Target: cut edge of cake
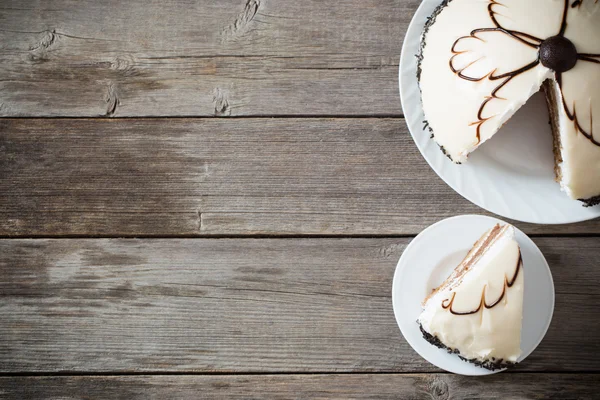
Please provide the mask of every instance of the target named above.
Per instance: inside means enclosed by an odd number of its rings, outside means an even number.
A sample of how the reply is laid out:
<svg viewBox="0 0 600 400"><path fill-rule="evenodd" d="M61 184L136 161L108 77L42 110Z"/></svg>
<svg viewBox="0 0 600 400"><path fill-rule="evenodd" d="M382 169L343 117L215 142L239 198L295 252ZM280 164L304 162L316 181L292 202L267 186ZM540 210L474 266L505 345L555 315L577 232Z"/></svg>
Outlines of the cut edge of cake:
<svg viewBox="0 0 600 400"><path fill-rule="evenodd" d="M555 163L555 168L554 168L556 180L560 185L562 191L566 193L571 197L570 190L563 180L563 172L562 174L563 162L562 151L563 149L560 136L560 125L559 108L562 104L562 99L559 86L555 79L550 79L545 81L542 87L546 100L550 121L551 130L553 137L553 148ZM585 199L577 199L583 203L585 207L591 207L600 204L600 195Z"/></svg>
<svg viewBox="0 0 600 400"><path fill-rule="evenodd" d="M446 290L450 290L460 284L467 273L482 259L498 240L508 235L511 240L514 240L514 227L509 224L504 225L496 224L495 226L483 234L475 243L463 260L443 283L432 291L422 302L423 310L425 310L429 302L438 294ZM451 354L456 354L462 360L478 366L492 371L512 367L518 363L502 359L497 359L493 357L489 359L469 358L463 356L459 349L449 347L445 344L436 336L430 333L424 328L421 320L423 312L417 321L419 328L424 339L432 345L446 351ZM516 277L520 268L522 268L522 260L519 254Z"/></svg>
<svg viewBox="0 0 600 400"><path fill-rule="evenodd" d="M424 306L438 293L446 289L450 289L460 283L463 277L471 268L475 264L480 260L500 237L510 229L515 229L510 225L499 226L501 224L496 224L495 226L482 235L482 237L476 242L460 264L456 267L447 279L439 286L432 291L432 293L427 296L422 303Z"/></svg>

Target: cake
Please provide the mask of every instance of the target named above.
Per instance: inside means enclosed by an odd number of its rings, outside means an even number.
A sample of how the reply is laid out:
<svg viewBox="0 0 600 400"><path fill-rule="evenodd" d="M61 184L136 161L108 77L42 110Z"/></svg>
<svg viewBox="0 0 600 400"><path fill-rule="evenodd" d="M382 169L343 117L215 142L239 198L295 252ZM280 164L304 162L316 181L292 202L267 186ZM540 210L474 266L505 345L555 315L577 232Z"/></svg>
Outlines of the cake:
<svg viewBox="0 0 600 400"><path fill-rule="evenodd" d="M459 355L461 359L490 370L502 369L516 364L521 353L520 340L522 317L524 280L523 265L519 246L514 237L514 228L509 225L502 226L496 225L478 240L462 262L456 267L449 277L423 301L423 311L417 322L425 339L433 345Z"/></svg>
<svg viewBox="0 0 600 400"><path fill-rule="evenodd" d="M465 163L469 154L493 136L533 94L543 89L549 106L556 164L555 168L557 180L568 196L583 201L586 206L600 204L600 3L595 0L446 0L436 10L426 24L418 57L418 77L426 123L434 139L448 157L455 163Z"/></svg>

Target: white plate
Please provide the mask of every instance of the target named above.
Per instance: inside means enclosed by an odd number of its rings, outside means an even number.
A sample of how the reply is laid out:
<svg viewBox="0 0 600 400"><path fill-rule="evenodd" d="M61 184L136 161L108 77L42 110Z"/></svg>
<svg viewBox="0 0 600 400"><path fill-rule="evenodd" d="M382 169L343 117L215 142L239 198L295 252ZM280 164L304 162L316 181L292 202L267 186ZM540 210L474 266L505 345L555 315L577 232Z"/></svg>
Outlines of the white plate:
<svg viewBox="0 0 600 400"><path fill-rule="evenodd" d="M554 181L554 163L552 145L552 137L548 123L549 118L543 96L539 94L530 100L527 105L504 126L501 131L472 154L466 164L456 166L444 156L435 142L431 140L429 131L425 131L423 124L424 117L416 74L417 63L415 55L419 53L420 37L426 20L440 3L440 0L424 0L415 15L408 29L402 51L399 80L401 100L408 127L419 149L432 168L447 184L464 197L478 206L507 218L527 222L545 224L557 224L577 222L600 217L600 207L586 208L578 201L569 199L560 189L560 185Z"/></svg>
<svg viewBox="0 0 600 400"><path fill-rule="evenodd" d="M445 280L451 272L462 260L472 246L486 230L503 221L488 216L467 215L446 219L435 224L426 229L413 240L402 254L395 272L392 291L393 308L397 322L405 338L415 351L432 364L449 372L466 375L487 375L500 371L491 371L463 361L456 354L451 354L430 344L424 339L416 321L422 310L421 302L431 291ZM521 247L525 282L521 342L522 355L517 362L522 362L539 344L545 335L552 319L554 307L554 285L549 267L542 253L531 239L516 228L516 239Z"/></svg>

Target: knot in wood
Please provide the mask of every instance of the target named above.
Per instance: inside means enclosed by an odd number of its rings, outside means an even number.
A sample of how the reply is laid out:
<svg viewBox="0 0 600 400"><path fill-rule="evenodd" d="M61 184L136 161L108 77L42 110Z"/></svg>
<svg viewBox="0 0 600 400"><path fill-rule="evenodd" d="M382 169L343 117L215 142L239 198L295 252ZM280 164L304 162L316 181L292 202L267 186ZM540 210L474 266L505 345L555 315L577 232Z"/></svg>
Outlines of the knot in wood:
<svg viewBox="0 0 600 400"><path fill-rule="evenodd" d="M436 377L430 382L429 387L429 393L432 399L439 400L447 400L449 397L449 389L447 383L441 379Z"/></svg>

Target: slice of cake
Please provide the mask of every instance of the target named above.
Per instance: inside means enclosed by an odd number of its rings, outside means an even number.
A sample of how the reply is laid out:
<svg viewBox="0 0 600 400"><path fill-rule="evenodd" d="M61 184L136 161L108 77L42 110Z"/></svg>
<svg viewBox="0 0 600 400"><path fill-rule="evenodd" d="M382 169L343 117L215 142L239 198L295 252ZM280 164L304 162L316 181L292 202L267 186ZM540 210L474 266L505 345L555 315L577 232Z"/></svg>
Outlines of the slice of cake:
<svg viewBox="0 0 600 400"><path fill-rule="evenodd" d="M468 155L493 136L531 96L543 87L549 105L555 145L556 175L563 189L571 198L580 200L589 206L600 203L600 2L594 0L444 0L428 21L422 39L418 70L418 76L426 122L434 139L451 160L457 163L465 163Z"/></svg>
<svg viewBox="0 0 600 400"><path fill-rule="evenodd" d="M509 225L502 226L496 225L478 240L462 262L458 265L449 277L424 300L422 313L417 321L425 339L432 344L459 355L461 359L491 370L504 368L515 364L521 354L520 341L522 318L524 279L522 260L519 246L514 237L514 228Z"/></svg>

